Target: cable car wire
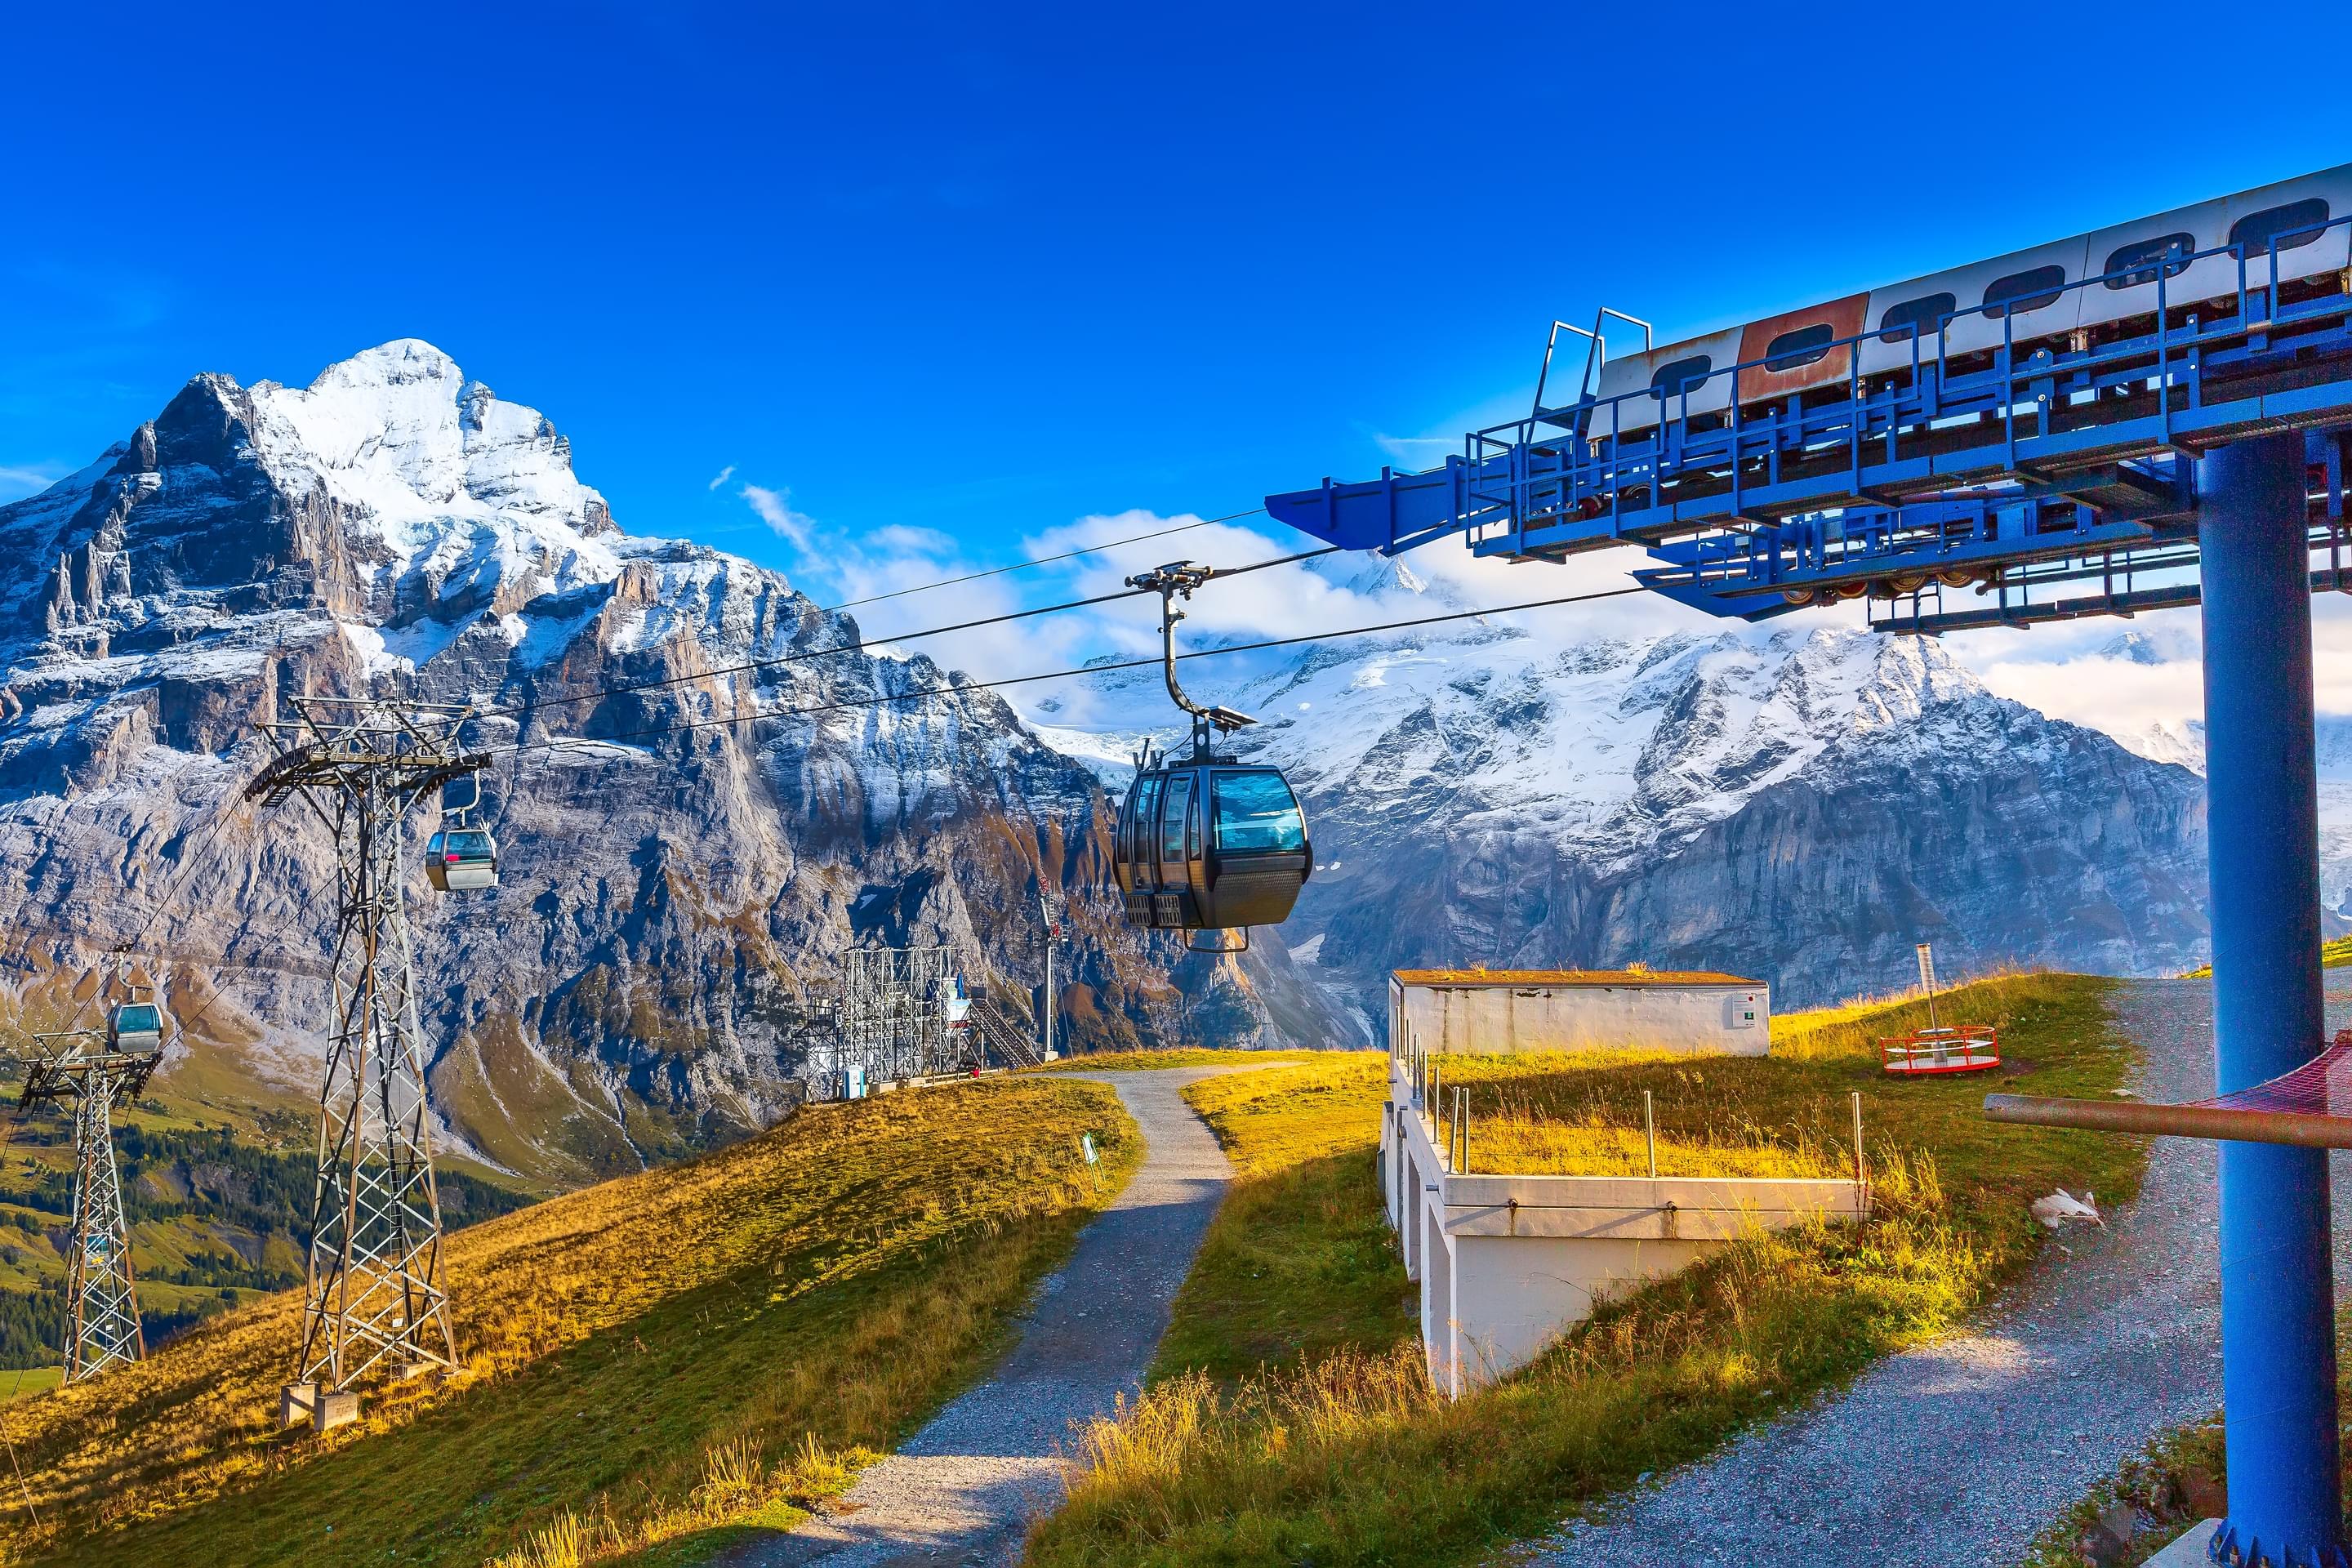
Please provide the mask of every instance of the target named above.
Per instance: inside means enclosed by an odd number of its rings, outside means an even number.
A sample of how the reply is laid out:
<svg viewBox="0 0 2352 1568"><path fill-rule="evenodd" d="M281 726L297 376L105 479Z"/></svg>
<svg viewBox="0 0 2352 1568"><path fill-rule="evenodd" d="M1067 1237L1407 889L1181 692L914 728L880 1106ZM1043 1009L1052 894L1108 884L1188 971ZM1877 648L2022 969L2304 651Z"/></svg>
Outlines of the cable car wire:
<svg viewBox="0 0 2352 1568"><path fill-rule="evenodd" d="M476 718L511 717L535 710L677 686L701 680L838 656L1146 595L1157 592L1148 588L1125 588L1076 600L1013 611L950 625L863 639L839 646L761 658L696 672L532 700L528 702L477 710ZM1215 572L1220 579L1309 560L1339 552L1341 546L1329 545Z"/></svg>
<svg viewBox="0 0 2352 1568"><path fill-rule="evenodd" d="M828 607L824 613L831 614L863 605L1050 563L1106 552L1129 544L1169 536L1264 513L1264 506L1193 521L1169 528L1000 567L971 573L930 583L872 595Z"/></svg>
<svg viewBox="0 0 2352 1568"><path fill-rule="evenodd" d="M211 994L194 1015L184 1021L173 1019L173 1038L184 1041L193 1035L197 1025L203 1022L226 994L226 987L215 981ZM285 923L289 928L294 926L317 900L320 893L329 888L340 886L340 875L314 882L310 893L301 900ZM221 960L207 963L205 967L215 970L230 967L225 944ZM333 954L329 954L329 981L331 985ZM191 961L181 960L184 964Z"/></svg>
<svg viewBox="0 0 2352 1568"><path fill-rule="evenodd" d="M985 680L965 680L893 694L844 700L827 703L689 721L604 736L567 736L525 744L519 742L488 748L493 753L541 748L558 749L596 745L769 719L802 717L934 697L1161 665L1164 658L1158 655ZM1327 640L1596 601L1649 591L1639 584L1594 592L1189 651L1173 655L1178 661L1222 657Z"/></svg>

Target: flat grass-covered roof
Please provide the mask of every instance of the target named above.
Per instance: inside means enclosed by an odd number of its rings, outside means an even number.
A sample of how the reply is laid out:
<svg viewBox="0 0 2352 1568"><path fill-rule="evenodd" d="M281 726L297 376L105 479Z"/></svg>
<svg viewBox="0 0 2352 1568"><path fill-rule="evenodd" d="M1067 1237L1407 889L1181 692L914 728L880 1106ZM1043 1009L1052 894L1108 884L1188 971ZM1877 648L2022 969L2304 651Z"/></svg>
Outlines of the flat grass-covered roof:
<svg viewBox="0 0 2352 1568"><path fill-rule="evenodd" d="M1685 986L1729 985L1761 989L1761 981L1718 972L1629 970L1499 970L1481 968L1455 969L1402 969L1391 973L1395 982L1407 986Z"/></svg>

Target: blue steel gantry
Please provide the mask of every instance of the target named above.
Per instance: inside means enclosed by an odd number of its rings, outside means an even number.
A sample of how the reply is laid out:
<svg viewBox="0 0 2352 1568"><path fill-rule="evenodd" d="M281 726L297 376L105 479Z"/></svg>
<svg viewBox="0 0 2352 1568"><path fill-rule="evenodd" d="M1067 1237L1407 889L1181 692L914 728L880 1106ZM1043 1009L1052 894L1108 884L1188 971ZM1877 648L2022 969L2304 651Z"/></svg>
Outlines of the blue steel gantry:
<svg viewBox="0 0 2352 1568"><path fill-rule="evenodd" d="M2323 1045L2309 594L2352 588L2344 490L2352 446L2352 169L2257 195L2273 204L2216 234L2194 208L2145 224L2156 237L2109 251L2099 234L2074 242L2075 268L2032 265L2056 246L1981 265L2011 271L1965 301L1928 279L1872 325L1860 299L1749 326L1736 355L1696 352L1712 339L1653 349L1611 368L1595 322L1584 384L1569 402L1537 405L1527 417L1471 434L1442 468L1267 497L1270 516L1332 543L1391 554L1457 534L1479 555L1546 560L1630 543L1650 553L1643 584L1707 613L1751 620L1860 598L1877 629L1925 634L2199 605L2202 611L2218 1091L2261 1084L2317 1056ZM2229 1515L2211 1549L2215 1562L2347 1567L2340 1499L2329 1199L2325 1151L2235 1141L2221 1144L2220 1218ZM1769 337L1759 335L1810 315L1823 322ZM2044 307L2065 319L2056 333L2036 328Z"/></svg>

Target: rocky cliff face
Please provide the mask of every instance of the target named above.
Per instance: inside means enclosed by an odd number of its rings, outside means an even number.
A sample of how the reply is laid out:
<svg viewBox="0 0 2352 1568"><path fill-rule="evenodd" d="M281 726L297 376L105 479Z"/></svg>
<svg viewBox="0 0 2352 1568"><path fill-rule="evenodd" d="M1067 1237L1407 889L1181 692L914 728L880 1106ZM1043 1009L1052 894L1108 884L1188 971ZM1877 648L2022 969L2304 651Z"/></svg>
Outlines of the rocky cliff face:
<svg viewBox="0 0 2352 1568"><path fill-rule="evenodd" d="M1088 774L1029 735L1005 704L929 663L859 653L855 622L820 610L779 575L705 548L622 533L545 417L497 397L427 344L404 341L363 353L300 390L203 376L94 466L0 513L0 926L21 1020L56 1017L60 987L96 955L126 942L164 964L199 1067L311 1086L333 901L328 836L298 804L264 812L238 794L268 752L249 728L294 694L405 693L484 707L467 739L500 752L483 795L506 862L499 889L459 899L411 889L436 1099L455 1139L508 1167L558 1180L583 1180L769 1121L792 1094L800 1005L832 976L839 951L866 938L954 944L973 978L1021 990L1041 978L1034 887L1074 889L1064 1033L1080 1044L1119 1045L1187 1027L1160 958L1085 892L1106 884L1103 795Z"/></svg>
<svg viewBox="0 0 2352 1568"><path fill-rule="evenodd" d="M1947 973L2037 963L2116 973L2171 971L2200 959L2206 944L2201 784L2190 770L2138 757L2101 735L1991 695L1935 642L1826 628L1553 643L1475 621L1399 640L1328 644L1213 692L1261 719L1242 749L1286 767L1307 802L1318 866L1294 917L1252 962L1259 973L1314 991L1374 1037L1385 970L1423 964L1706 967L1767 978L1785 1006L1906 984L1915 941L1934 941ZM1101 683L1113 706L1150 712L1150 691L1132 674Z"/></svg>

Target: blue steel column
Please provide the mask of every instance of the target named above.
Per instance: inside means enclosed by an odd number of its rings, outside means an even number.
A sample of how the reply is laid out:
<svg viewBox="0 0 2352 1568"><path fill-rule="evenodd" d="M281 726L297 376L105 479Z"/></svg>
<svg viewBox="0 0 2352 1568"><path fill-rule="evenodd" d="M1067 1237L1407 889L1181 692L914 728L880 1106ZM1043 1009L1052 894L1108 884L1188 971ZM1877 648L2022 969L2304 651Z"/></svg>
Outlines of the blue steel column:
<svg viewBox="0 0 2352 1568"><path fill-rule="evenodd" d="M2239 442L2201 459L2199 479L2217 1083L2223 1093L2253 1085L2308 1060L2323 1044L2311 633L2303 437L2294 434ZM2220 1237L2229 1516L2222 1537L2246 1564L2333 1563L2342 1537L2327 1158L2323 1151L2229 1142L2220 1145Z"/></svg>

